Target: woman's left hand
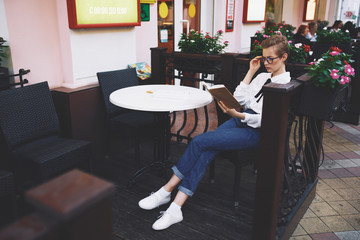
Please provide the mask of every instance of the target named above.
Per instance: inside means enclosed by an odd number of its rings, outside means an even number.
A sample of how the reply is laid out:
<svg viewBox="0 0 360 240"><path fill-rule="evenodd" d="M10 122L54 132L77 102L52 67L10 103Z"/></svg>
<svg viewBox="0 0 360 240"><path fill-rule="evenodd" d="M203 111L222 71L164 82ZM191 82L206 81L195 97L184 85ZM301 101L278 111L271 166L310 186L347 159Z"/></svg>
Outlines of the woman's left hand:
<svg viewBox="0 0 360 240"><path fill-rule="evenodd" d="M245 115L244 114L240 112L240 108L239 110L237 110L233 108L229 108L221 101L219 101L218 104L220 108L221 108L223 112L235 118L239 118L244 119Z"/></svg>

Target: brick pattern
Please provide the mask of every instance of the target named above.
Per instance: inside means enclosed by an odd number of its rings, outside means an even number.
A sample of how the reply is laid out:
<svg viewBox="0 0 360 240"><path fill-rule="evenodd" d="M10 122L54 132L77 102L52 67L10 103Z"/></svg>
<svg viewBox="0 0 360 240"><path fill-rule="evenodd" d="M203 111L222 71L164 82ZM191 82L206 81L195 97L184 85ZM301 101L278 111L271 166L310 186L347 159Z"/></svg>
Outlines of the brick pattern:
<svg viewBox="0 0 360 240"><path fill-rule="evenodd" d="M301 220L290 239L295 240L303 240L307 239L320 240L340 240L345 239L356 240L360 240L360 125L356 126L342 123L335 123L334 127L330 129L330 124L326 122L323 141L324 150L325 154L323 162L319 169L319 181L317 185L317 189L316 196L309 208Z"/></svg>

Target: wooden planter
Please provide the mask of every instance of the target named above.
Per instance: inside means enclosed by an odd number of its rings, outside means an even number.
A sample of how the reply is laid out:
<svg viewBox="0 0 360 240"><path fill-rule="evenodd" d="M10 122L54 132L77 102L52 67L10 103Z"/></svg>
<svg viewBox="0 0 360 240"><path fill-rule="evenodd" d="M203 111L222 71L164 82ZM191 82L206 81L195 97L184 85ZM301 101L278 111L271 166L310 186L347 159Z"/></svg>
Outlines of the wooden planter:
<svg viewBox="0 0 360 240"><path fill-rule="evenodd" d="M300 114L313 117L319 119L324 120L331 121L336 110L340 108L345 105L348 89L348 87L344 87L333 91L313 86L311 83L307 82L304 86L301 96L298 110Z"/></svg>

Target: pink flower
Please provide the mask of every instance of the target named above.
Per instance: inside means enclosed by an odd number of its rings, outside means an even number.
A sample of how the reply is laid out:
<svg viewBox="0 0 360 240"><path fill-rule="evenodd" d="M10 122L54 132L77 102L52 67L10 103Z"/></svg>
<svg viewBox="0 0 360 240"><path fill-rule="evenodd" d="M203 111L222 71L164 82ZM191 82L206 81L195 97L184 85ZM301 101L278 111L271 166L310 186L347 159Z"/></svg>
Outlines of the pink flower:
<svg viewBox="0 0 360 240"><path fill-rule="evenodd" d="M302 45L302 43L298 43L294 45L296 48L300 48Z"/></svg>
<svg viewBox="0 0 360 240"><path fill-rule="evenodd" d="M341 80L339 81L344 81L344 83L349 83L350 82L350 78L347 76L341 76Z"/></svg>
<svg viewBox="0 0 360 240"><path fill-rule="evenodd" d="M309 65L314 65L316 63L314 62L310 62Z"/></svg>
<svg viewBox="0 0 360 240"><path fill-rule="evenodd" d="M342 77L339 81L340 84L345 85L346 83L344 79Z"/></svg>
<svg viewBox="0 0 360 240"><path fill-rule="evenodd" d="M262 29L266 28L264 27L266 26L262 26Z"/></svg>
<svg viewBox="0 0 360 240"><path fill-rule="evenodd" d="M256 33L260 33L259 29L258 31L257 29Z"/></svg>
<svg viewBox="0 0 360 240"><path fill-rule="evenodd" d="M291 44L293 42L291 40L287 42Z"/></svg>
<svg viewBox="0 0 360 240"><path fill-rule="evenodd" d="M228 41L224 41L224 44L228 44L230 42Z"/></svg>
<svg viewBox="0 0 360 240"><path fill-rule="evenodd" d="M339 52L337 51L334 51L330 52L330 54L331 56L335 56L339 54Z"/></svg>
<svg viewBox="0 0 360 240"><path fill-rule="evenodd" d="M268 38L268 35L264 34L264 36L263 34L264 38Z"/></svg>
<svg viewBox="0 0 360 240"><path fill-rule="evenodd" d="M351 67L351 65L345 65L345 73L349 75L352 75L352 77L355 73L354 68Z"/></svg>
<svg viewBox="0 0 360 240"><path fill-rule="evenodd" d="M331 73L330 76L334 79L338 79L340 76L337 74L338 70L334 69L330 71L332 72Z"/></svg>
<svg viewBox="0 0 360 240"><path fill-rule="evenodd" d="M217 33L222 34L224 32L222 30L218 30Z"/></svg>

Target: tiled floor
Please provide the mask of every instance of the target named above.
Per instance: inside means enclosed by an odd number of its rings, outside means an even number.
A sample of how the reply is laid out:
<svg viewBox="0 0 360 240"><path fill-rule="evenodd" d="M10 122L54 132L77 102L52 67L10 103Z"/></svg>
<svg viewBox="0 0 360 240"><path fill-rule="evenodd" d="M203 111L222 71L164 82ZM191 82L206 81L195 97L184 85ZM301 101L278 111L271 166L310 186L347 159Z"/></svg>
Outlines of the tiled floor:
<svg viewBox="0 0 360 240"><path fill-rule="evenodd" d="M319 170L319 181L317 185L316 196L309 208L301 220L291 238L293 240L360 240L360 125L356 126L351 124L337 123L331 129L329 122L325 126L323 141L325 156L324 161Z"/></svg>

